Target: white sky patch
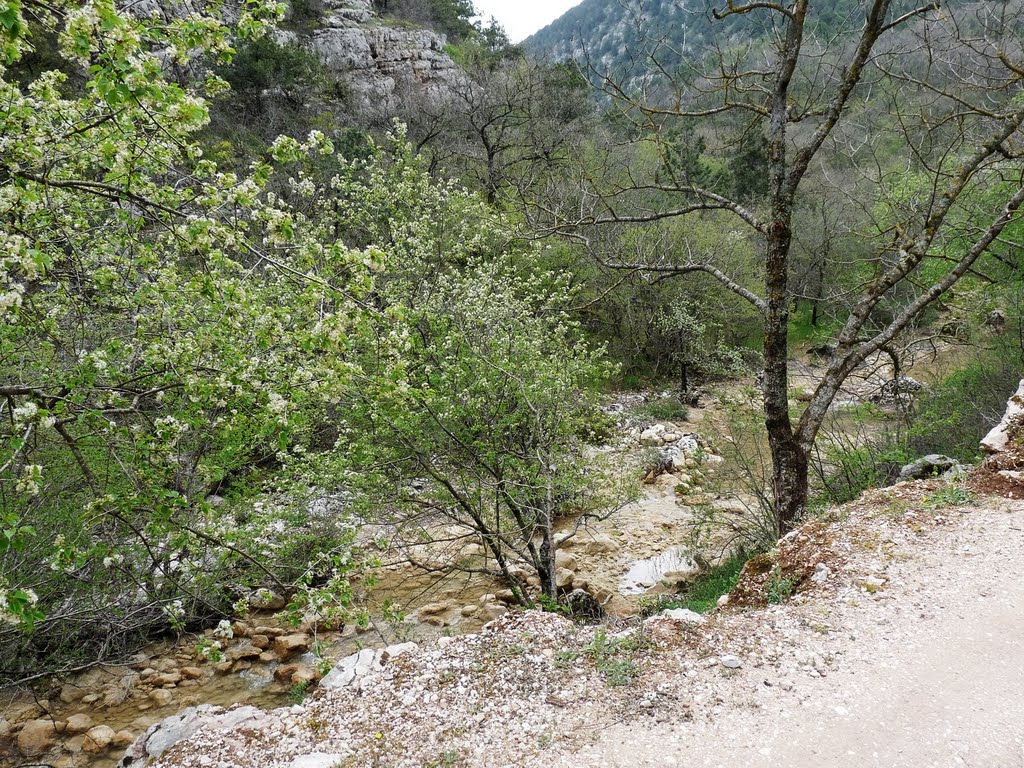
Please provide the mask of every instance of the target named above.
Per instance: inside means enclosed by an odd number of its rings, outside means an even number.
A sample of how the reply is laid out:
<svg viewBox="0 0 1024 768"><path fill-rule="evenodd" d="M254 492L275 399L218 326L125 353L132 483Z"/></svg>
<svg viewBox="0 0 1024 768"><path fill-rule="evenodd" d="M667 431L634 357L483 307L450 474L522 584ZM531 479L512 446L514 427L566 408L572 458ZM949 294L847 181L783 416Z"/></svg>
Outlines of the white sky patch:
<svg viewBox="0 0 1024 768"><path fill-rule="evenodd" d="M475 0L474 4L484 18L495 17L504 28L513 42L519 42L556 19L571 8L579 4L581 0Z"/></svg>

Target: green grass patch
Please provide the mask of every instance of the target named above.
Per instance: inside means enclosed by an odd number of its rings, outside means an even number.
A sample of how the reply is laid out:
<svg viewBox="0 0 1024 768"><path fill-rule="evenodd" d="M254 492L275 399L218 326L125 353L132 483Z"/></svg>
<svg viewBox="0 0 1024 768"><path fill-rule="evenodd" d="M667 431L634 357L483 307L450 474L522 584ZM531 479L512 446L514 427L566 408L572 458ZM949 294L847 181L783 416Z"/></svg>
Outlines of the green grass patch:
<svg viewBox="0 0 1024 768"><path fill-rule="evenodd" d="M668 609L683 608L699 613L707 613L715 608L720 597L730 592L737 584L742 570L749 557L746 553L737 553L722 564L703 573L687 586L686 591L677 595L661 596L653 599L645 598L640 601L640 613L646 617Z"/></svg>

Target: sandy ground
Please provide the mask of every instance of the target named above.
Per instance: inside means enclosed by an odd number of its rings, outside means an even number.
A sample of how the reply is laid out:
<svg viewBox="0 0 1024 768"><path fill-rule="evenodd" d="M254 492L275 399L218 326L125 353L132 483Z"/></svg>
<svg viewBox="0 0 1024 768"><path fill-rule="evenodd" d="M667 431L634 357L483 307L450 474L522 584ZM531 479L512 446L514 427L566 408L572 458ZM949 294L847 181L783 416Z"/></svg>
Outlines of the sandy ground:
<svg viewBox="0 0 1024 768"><path fill-rule="evenodd" d="M606 766L805 766L1008 767L1024 765L1024 512L1024 504L994 500L970 509L952 512L946 526L913 543L890 549L876 563L889 580L885 591L857 598L840 591L830 605L814 599L786 610L816 617L831 629L812 650L826 664L808 665L811 671L766 665L742 669L722 682L721 703L686 722L669 715L665 723L623 722L600 731L594 743L547 764L575 768ZM866 562L852 567L865 571Z"/></svg>

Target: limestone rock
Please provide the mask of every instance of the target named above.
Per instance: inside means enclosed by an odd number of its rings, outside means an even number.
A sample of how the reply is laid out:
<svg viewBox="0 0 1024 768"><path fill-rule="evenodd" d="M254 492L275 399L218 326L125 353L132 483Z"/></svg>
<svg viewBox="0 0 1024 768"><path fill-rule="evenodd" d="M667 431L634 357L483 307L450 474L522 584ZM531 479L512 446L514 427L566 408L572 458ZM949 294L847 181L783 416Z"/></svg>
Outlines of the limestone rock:
<svg viewBox="0 0 1024 768"><path fill-rule="evenodd" d="M106 725L92 727L87 733L83 745L83 751L93 754L99 754L105 752L112 743L116 734L112 728Z"/></svg>
<svg viewBox="0 0 1024 768"><path fill-rule="evenodd" d="M988 454L996 454L1006 451L1015 435L1019 431L1024 420L1024 380L1021 380L1017 392L1009 399L1005 413L1000 423L988 433L981 442L981 446Z"/></svg>
<svg viewBox="0 0 1024 768"><path fill-rule="evenodd" d="M118 764L119 768L138 768L144 764L147 759L156 758L203 727L215 731L225 731L252 721L257 721L265 717L264 713L252 706L238 707L226 712L220 708L209 705L203 705L198 707L191 707L178 714L170 716L151 726L129 746L124 756Z"/></svg>
<svg viewBox="0 0 1024 768"><path fill-rule="evenodd" d="M321 687L330 689L345 688L355 683L361 678L381 669L382 650L364 649L341 660L320 682Z"/></svg>
<svg viewBox="0 0 1024 768"><path fill-rule="evenodd" d="M902 467L898 479L902 481L926 478L941 475L961 467L957 460L947 456L936 454L930 454Z"/></svg>
<svg viewBox="0 0 1024 768"><path fill-rule="evenodd" d="M19 750L25 757L31 757L43 754L50 749L56 731L53 721L46 719L38 719L27 722L18 733L17 744Z"/></svg>
<svg viewBox="0 0 1024 768"><path fill-rule="evenodd" d="M283 660L298 652L302 652L308 649L310 644L310 640L309 636L303 633L280 636L274 640L273 650L278 659Z"/></svg>
<svg viewBox="0 0 1024 768"><path fill-rule="evenodd" d="M566 589L572 586L575 576L574 572L566 568L558 568L555 573L555 585L560 589Z"/></svg>
<svg viewBox="0 0 1024 768"><path fill-rule="evenodd" d="M93 720L88 714L83 713L80 713L69 716L67 720L66 729L67 733L74 735L75 734L85 733L91 729L95 724Z"/></svg>

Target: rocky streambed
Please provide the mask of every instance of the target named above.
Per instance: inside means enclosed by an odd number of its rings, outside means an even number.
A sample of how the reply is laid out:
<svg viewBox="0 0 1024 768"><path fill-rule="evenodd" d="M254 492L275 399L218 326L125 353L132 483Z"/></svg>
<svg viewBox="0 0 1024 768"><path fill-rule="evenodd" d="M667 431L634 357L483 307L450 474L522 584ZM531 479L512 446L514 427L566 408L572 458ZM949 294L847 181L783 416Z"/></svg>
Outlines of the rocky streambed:
<svg viewBox="0 0 1024 768"><path fill-rule="evenodd" d="M405 622L376 621L367 628L322 629L311 622L292 628L274 617L272 602L253 615L204 632L153 645L121 665L95 668L64 682L50 681L30 693L8 693L0 702L0 761L16 766L29 761L61 768L113 768L128 745L159 722L195 706L244 704L269 709L300 701L334 665L364 649L382 649L405 643L431 644L447 636L471 633L514 609L515 595L495 580L480 575L424 573L398 562L379 572L375 595L400 602L408 613ZM637 599L650 592L674 592L698 569L685 545L693 505L713 499L706 491L707 472L719 459L688 422L660 421L627 426L617 450L642 456L654 469L641 497L612 518L565 536L558 557L558 584L563 593L586 592L599 602L607 614L623 616L635 612ZM524 567L523 577L528 583L537 578Z"/></svg>

